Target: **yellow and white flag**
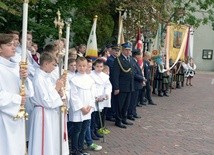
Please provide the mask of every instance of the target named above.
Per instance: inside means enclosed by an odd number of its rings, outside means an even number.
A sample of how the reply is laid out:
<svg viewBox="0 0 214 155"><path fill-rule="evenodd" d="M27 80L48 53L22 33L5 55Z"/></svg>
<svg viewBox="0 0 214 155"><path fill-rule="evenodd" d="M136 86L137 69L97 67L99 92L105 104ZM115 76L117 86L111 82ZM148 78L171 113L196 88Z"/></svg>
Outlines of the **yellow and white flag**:
<svg viewBox="0 0 214 155"><path fill-rule="evenodd" d="M99 16L95 16L93 25L90 33L89 38L87 43L86 56L93 57L95 58L98 57L97 41L96 33L97 17Z"/></svg>
<svg viewBox="0 0 214 155"><path fill-rule="evenodd" d="M167 26L166 46L166 60L167 58L166 66L168 70L169 68L169 59L172 59L174 63L170 68L171 69L177 63L179 59L184 60L185 56L185 51L188 37L188 33L189 27L185 25L181 25L171 24Z"/></svg>

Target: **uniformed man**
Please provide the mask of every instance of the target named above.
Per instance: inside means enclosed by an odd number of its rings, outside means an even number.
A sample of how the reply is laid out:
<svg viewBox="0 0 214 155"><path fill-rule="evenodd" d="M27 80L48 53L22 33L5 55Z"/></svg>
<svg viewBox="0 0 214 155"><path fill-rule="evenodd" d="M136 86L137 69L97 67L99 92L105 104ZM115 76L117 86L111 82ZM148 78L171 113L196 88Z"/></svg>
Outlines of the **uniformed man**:
<svg viewBox="0 0 214 155"><path fill-rule="evenodd" d="M132 65L130 59L130 54L132 46L131 45L128 41L127 43L122 44L122 49L121 53L119 57L115 59L113 67L113 82L112 80L113 85L113 89L114 95L117 95L118 97L118 101L116 104L116 116L115 125L121 128L126 128L126 125L133 125L133 123L127 121L127 112L129 104L130 104L131 94L134 90L134 79Z"/></svg>

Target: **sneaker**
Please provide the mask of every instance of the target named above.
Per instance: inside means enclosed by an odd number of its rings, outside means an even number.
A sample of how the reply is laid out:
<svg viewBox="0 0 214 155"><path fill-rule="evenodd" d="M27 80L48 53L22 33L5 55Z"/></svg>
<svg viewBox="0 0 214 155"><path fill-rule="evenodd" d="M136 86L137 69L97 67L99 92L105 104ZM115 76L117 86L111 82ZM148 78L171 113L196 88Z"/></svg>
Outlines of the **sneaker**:
<svg viewBox="0 0 214 155"><path fill-rule="evenodd" d="M110 130L109 130L106 128L104 128L104 132L102 133L106 134L110 134Z"/></svg>
<svg viewBox="0 0 214 155"><path fill-rule="evenodd" d="M104 135L111 133L109 132L111 131L106 128L100 128L98 131L99 134Z"/></svg>
<svg viewBox="0 0 214 155"><path fill-rule="evenodd" d="M94 143L93 143L89 146L87 147L90 149L96 151L98 151L102 149L102 146L98 145Z"/></svg>

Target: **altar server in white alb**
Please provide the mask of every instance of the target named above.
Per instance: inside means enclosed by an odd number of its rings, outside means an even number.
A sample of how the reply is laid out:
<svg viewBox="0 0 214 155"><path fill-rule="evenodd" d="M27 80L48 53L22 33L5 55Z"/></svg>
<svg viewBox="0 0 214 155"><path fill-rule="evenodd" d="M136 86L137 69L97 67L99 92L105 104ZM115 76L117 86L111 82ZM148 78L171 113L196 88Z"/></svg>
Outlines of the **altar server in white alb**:
<svg viewBox="0 0 214 155"><path fill-rule="evenodd" d="M80 56L77 60L77 72L73 78L71 79L70 88L70 107L72 111L69 116L69 121L71 121L71 133L72 155L86 154L88 153L83 152L83 148L86 130L88 126L89 122L91 118L91 114L93 110L95 107L95 98L94 94L95 90L95 84L93 79L87 74L86 75L87 66L87 62L86 58Z"/></svg>
<svg viewBox="0 0 214 155"><path fill-rule="evenodd" d="M63 75L62 63L61 58L62 55L58 54L60 53L60 49L57 46L49 44L45 46L44 51L52 55L56 58L57 63L54 70L50 73L50 75L52 79L53 83L57 83L56 82L59 78L63 79L62 78L66 79L66 84L64 88L65 88L65 96L61 97L62 99L66 100L65 104L66 103L67 105L67 99L69 98L69 92L70 86L68 81L68 77L67 79L64 73ZM67 154L69 152L68 141L67 123L67 114L63 112L60 114L63 116L59 116L61 120L61 135L62 147L63 153ZM68 105L67 107L69 108Z"/></svg>
<svg viewBox="0 0 214 155"><path fill-rule="evenodd" d="M33 90L32 85L30 81L27 77L28 73L27 74L27 69L20 69L19 63L14 62L10 59L15 55L15 46L13 41L13 36L8 34L0 34L0 155L24 155L26 150L25 127L25 118L14 120L14 118L18 113L20 109L21 104L24 105L27 96L33 96ZM27 78L26 82L26 86L27 86L25 90L26 96L20 96L20 80L22 77Z"/></svg>
<svg viewBox="0 0 214 155"><path fill-rule="evenodd" d="M61 98L64 94L63 95L61 91L64 84L64 79L58 79L57 81L53 81L50 73L54 70L57 64L55 57L51 54L47 53L43 53L40 58L40 68L36 70L35 75L33 79L34 89L35 94L32 98L32 102L34 105L34 107L31 118L29 142L28 155L60 155L60 139L59 134L60 130L59 119L59 107L63 105L63 102ZM66 153L61 154L63 155L68 155L69 153L67 150Z"/></svg>
<svg viewBox="0 0 214 155"><path fill-rule="evenodd" d="M111 98L112 86L109 79L109 76L103 72L104 64L103 60L98 59L93 63L94 69L90 74L93 79L94 79L96 86L96 93L95 97L100 101L99 104L99 111L101 111L106 107L110 108L111 107L111 103L110 102Z"/></svg>
<svg viewBox="0 0 214 155"><path fill-rule="evenodd" d="M95 81L96 85L96 91L95 96L97 100L97 108L96 110L102 111L102 125L105 126L105 122L107 109L111 107L111 98L112 86L109 79L109 75L108 75L103 72L104 64L103 60L97 59L94 63L93 65L94 69L90 74L94 81ZM95 118L98 120L99 120L99 118ZM102 127L101 125L100 127Z"/></svg>

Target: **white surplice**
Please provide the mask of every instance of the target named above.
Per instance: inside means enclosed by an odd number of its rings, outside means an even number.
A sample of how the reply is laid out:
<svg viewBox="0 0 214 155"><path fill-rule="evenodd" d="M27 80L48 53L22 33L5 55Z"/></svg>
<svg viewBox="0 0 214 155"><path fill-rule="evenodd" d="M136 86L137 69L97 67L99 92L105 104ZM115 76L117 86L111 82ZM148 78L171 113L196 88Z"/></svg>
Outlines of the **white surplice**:
<svg viewBox="0 0 214 155"><path fill-rule="evenodd" d="M27 54L26 52L27 56L28 68L29 73L29 77L32 81L33 75L34 77L35 71L36 69L40 67L39 66L35 60L34 60L32 56L31 51L27 50ZM14 57L12 57L12 60L16 61L14 62L20 63L21 61L22 48L23 47L19 46L16 48L16 52Z"/></svg>
<svg viewBox="0 0 214 155"><path fill-rule="evenodd" d="M24 155L26 147L25 142L26 144L25 137L25 121L24 119L20 119L14 120L14 118L18 113L20 108L21 102L20 89L20 85L19 64L14 62L12 62L2 57L0 57L0 155ZM26 95L31 96L33 95L33 90L31 82L27 78L26 83L27 89L25 89Z"/></svg>
<svg viewBox="0 0 214 155"><path fill-rule="evenodd" d="M64 149L62 149L65 154L69 153L68 139L67 124L67 114L65 115L62 111L61 113L61 117L59 116L61 119L61 127L62 131L61 135L62 147ZM62 76L58 74L60 73L63 74L64 70L62 69L61 68L61 72L58 64L55 69L49 74L51 74L51 78L54 83L56 83L56 81ZM70 87L68 80L68 79L67 77L66 86L65 84L66 89L65 91L66 95L61 98L66 99L66 103L65 103L67 107L68 108L69 108L69 104L68 103ZM67 137L64 137L65 136Z"/></svg>
<svg viewBox="0 0 214 155"><path fill-rule="evenodd" d="M29 144L28 154L31 155L42 155L42 149L44 153L44 155L61 155L60 153L60 141L59 132L60 128L59 121L59 108L63 103L60 96L56 90L55 87L55 81L54 83L50 74L46 73L40 69L38 69L33 79L34 88L35 94L33 98L32 96L32 101L35 106L31 116ZM67 155L69 154L68 150L66 151L63 150L63 154L62 155Z"/></svg>
<svg viewBox="0 0 214 155"><path fill-rule="evenodd" d="M70 88L71 80L75 75L77 73L68 71L68 79L67 77L69 85ZM70 114L71 112L72 114L72 110L70 108L70 104L68 104L69 112L69 116ZM68 100L68 102L69 102L69 101ZM68 121L69 121L69 120L68 119Z"/></svg>
<svg viewBox="0 0 214 155"><path fill-rule="evenodd" d="M71 79L70 86L70 100L69 102L71 111L69 115L69 121L74 122L84 122L82 121L87 120L91 119L91 114L95 107L95 95L94 97L95 91L95 83L93 79L87 74L84 74L76 73L74 77ZM81 108L85 107L87 106L91 106L92 108L90 112L88 114L84 115L82 113Z"/></svg>
<svg viewBox="0 0 214 155"><path fill-rule="evenodd" d="M110 109L111 105L111 98L112 86L110 82L109 77L108 75L102 72L100 73L98 73L94 70L93 70L90 75L92 77L96 84L96 93L95 97L100 98L106 98L106 94L108 97L107 99L103 101L98 103L99 105L99 111L103 111L101 110L104 109L104 107L109 107ZM96 110L98 110L97 108Z"/></svg>
<svg viewBox="0 0 214 155"><path fill-rule="evenodd" d="M35 70L40 67L39 66L35 60L34 60L32 56L31 51L27 50L26 52L27 58L25 59L27 59L28 75L29 79L32 80L35 73ZM29 135L29 123L30 123L29 121L31 116L31 113L33 109L33 106L30 98L26 98L26 103L25 105L26 111L28 114L28 115L29 120L26 121L27 127L26 125L27 134L26 132L27 139L28 141ZM15 56L11 58L14 61L18 63L22 62L21 61L22 49L21 45L17 47L16 46L16 51Z"/></svg>

